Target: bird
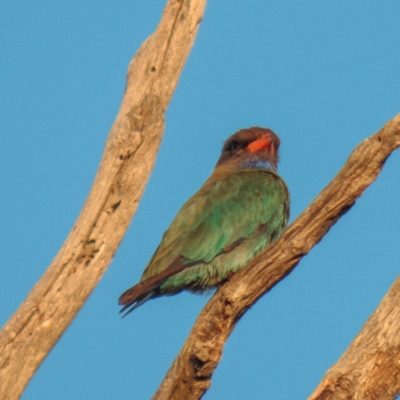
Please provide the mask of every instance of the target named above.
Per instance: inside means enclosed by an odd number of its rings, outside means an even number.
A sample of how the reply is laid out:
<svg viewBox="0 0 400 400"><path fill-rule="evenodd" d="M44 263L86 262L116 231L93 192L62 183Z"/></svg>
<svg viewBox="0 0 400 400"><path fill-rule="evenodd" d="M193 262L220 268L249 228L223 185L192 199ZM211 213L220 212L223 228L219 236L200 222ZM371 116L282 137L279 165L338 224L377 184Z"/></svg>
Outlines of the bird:
<svg viewBox="0 0 400 400"><path fill-rule="evenodd" d="M280 140L270 128L252 127L237 131L226 140L223 146L221 155L212 173L203 185L181 208L164 234L160 243L147 265L138 284L125 291L119 298L119 303L123 308L119 311L125 316L147 301L165 295L174 295L186 290L196 293L202 293L224 282L234 273L242 269L253 258L280 235L286 226L289 218L290 197L288 189L283 179L277 174Z"/></svg>

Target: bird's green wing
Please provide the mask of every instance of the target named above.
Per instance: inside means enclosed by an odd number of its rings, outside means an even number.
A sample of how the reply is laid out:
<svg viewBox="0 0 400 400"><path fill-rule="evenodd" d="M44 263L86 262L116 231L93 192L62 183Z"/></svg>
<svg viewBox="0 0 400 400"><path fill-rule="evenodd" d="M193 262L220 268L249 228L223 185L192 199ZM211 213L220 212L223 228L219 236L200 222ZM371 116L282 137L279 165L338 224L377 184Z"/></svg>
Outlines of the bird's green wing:
<svg viewBox="0 0 400 400"><path fill-rule="evenodd" d="M211 177L196 194L187 201L178 213L163 237L162 241L151 259L142 276L142 280L152 277L170 266L179 262L189 266L201 263L209 263L218 255L229 252L251 235L262 228L262 235L267 236L267 243L274 239L281 231L287 222L289 209L289 196L287 188L282 179L273 172L264 170L245 169L217 177Z"/></svg>

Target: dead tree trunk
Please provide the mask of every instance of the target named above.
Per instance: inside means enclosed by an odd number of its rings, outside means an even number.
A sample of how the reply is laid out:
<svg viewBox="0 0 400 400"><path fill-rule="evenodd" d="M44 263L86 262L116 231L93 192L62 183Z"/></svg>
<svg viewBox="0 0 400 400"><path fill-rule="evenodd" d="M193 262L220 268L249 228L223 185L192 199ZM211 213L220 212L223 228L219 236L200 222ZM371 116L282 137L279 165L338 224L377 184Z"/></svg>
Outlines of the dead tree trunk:
<svg viewBox="0 0 400 400"><path fill-rule="evenodd" d="M195 38L205 7L206 0L170 0L166 6L160 23L155 32L144 42L131 62L128 70L126 90L119 112L107 140L102 160L90 193L81 213L66 241L48 269L29 294L25 301L5 325L0 333L0 399L18 399L38 367L72 321L104 273L117 249L134 214L153 166L164 128L164 115Z"/></svg>

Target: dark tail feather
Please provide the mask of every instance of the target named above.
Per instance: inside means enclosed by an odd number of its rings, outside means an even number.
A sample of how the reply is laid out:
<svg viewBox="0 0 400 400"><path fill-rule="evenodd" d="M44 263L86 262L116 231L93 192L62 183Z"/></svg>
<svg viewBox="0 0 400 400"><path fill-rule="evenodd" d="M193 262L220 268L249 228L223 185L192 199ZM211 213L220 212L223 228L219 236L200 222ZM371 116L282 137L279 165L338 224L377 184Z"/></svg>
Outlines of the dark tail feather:
<svg viewBox="0 0 400 400"><path fill-rule="evenodd" d="M140 299L137 300L135 304L131 303L129 304L125 304L121 310L120 309L120 313L122 313L126 310L128 309L122 316L122 318L126 317L129 314L134 310L140 306L148 300L152 298L155 293L155 291L151 291L145 296Z"/></svg>
<svg viewBox="0 0 400 400"><path fill-rule="evenodd" d="M197 262L188 263L183 257L179 257L170 266L156 275L140 282L123 293L119 299L119 304L123 306L119 313L122 313L128 309L130 309L122 316L124 317L148 300L152 298L157 297L161 294L159 290L157 290L168 278L193 265L197 264Z"/></svg>
<svg viewBox="0 0 400 400"><path fill-rule="evenodd" d="M148 300L153 297L156 293L155 289L159 286L159 282L151 282L155 280L150 278L141 282L134 286L129 289L122 294L119 299L119 304L123 306L119 313L124 313L128 308L129 310L122 316L124 317Z"/></svg>

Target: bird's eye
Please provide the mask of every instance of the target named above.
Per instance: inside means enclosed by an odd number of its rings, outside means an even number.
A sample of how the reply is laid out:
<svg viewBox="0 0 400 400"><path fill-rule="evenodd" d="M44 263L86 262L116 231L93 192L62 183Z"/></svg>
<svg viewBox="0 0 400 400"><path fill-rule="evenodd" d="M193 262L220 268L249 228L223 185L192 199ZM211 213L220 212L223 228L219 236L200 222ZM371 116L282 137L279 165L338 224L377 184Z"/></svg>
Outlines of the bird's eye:
<svg viewBox="0 0 400 400"><path fill-rule="evenodd" d="M232 141L228 144L227 149L229 152L233 152L239 147L239 143L236 141Z"/></svg>

